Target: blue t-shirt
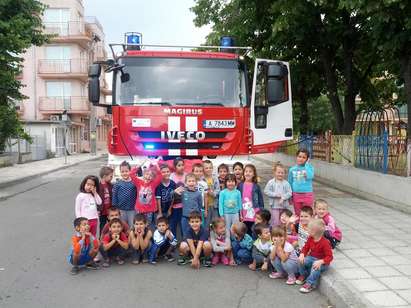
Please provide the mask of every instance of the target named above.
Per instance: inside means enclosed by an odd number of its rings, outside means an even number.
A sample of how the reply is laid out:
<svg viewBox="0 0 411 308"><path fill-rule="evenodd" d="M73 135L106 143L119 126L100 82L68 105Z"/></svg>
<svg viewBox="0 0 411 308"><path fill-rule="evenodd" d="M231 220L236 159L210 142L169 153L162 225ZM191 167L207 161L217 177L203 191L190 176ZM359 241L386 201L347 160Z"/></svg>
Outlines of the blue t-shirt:
<svg viewBox="0 0 411 308"><path fill-rule="evenodd" d="M188 218L191 212L196 211L201 212L203 200L202 193L197 190L193 191L186 189L182 194L183 212L183 216Z"/></svg>
<svg viewBox="0 0 411 308"><path fill-rule="evenodd" d="M137 194L137 190L135 186L132 181L119 180L113 185L112 201L112 205L116 208L123 210L134 210L136 201Z"/></svg>
<svg viewBox="0 0 411 308"><path fill-rule="evenodd" d="M242 208L242 200L240 191L236 189L232 190L224 189L219 195L219 213L221 217L225 214L235 214L240 213L240 212Z"/></svg>
<svg viewBox="0 0 411 308"><path fill-rule="evenodd" d="M313 192L313 186L312 182L314 177L314 169L312 165L307 162L303 165L298 165L294 166L289 169L288 181L290 184L293 192L298 193L304 193Z"/></svg>
<svg viewBox="0 0 411 308"><path fill-rule="evenodd" d="M196 245L197 245L199 241L203 241L203 242L208 240L208 235L206 231L203 227L200 227L200 229L197 234L196 232L195 234L194 230L190 227L186 235L185 240L189 240L187 239L193 240L195 246Z"/></svg>
<svg viewBox="0 0 411 308"><path fill-rule="evenodd" d="M162 181L157 187L155 193L155 195L157 199L161 199L161 209L163 214L166 215L166 214L170 207L173 201L174 190L176 189L176 183L173 181L171 179L169 183L166 187Z"/></svg>

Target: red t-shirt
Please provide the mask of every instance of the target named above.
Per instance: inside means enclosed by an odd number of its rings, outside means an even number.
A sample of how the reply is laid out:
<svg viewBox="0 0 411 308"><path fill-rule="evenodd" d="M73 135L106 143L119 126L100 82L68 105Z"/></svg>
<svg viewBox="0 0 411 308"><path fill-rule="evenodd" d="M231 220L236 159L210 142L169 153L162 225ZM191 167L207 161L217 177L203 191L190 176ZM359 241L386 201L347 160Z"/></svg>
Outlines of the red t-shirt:
<svg viewBox="0 0 411 308"><path fill-rule="evenodd" d="M108 209L111 207L112 203L111 201L112 197L112 184L110 183L100 183L99 190L99 194L102 200L101 210L100 215L105 216L109 215L108 214Z"/></svg>
<svg viewBox="0 0 411 308"><path fill-rule="evenodd" d="M311 256L317 259L321 259L324 260L324 264L329 265L333 259L333 255L331 246L328 240L323 237L322 236L318 242L314 241L313 237L310 236L308 239L301 252L306 256Z"/></svg>
<svg viewBox="0 0 411 308"><path fill-rule="evenodd" d="M157 175L151 182L147 183L141 178L136 177L136 173L137 169L133 168L130 172L130 176L133 182L137 189L137 196L136 200L135 209L138 213L151 213L157 211L157 204L155 194L156 187L161 183L161 177Z"/></svg>
<svg viewBox="0 0 411 308"><path fill-rule="evenodd" d="M110 243L112 239L112 235L110 231L108 234L104 235L103 239L102 240L103 244L106 245ZM128 241L128 239L127 235L123 232L121 232L120 235L120 240L126 242ZM119 244L117 242L113 247Z"/></svg>
<svg viewBox="0 0 411 308"><path fill-rule="evenodd" d="M100 238L103 239L105 235L109 233L109 228L110 226L108 221L104 226L100 233ZM128 224L124 221L121 220L122 228L123 226L122 232L123 232L127 231L128 233L129 228Z"/></svg>

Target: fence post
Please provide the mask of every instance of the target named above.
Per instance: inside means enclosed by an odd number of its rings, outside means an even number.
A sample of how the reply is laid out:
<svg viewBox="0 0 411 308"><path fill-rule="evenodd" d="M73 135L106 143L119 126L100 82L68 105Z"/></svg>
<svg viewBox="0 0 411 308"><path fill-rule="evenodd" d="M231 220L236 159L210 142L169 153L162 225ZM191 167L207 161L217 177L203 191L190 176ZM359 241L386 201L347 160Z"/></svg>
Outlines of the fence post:
<svg viewBox="0 0 411 308"><path fill-rule="evenodd" d="M407 167L407 173L406 177L411 176L411 135L409 138L408 135L406 139L407 143L406 147Z"/></svg>
<svg viewBox="0 0 411 308"><path fill-rule="evenodd" d="M351 165L354 166L355 166L356 156L356 132L354 129L351 136L351 150L352 148L350 155L351 153Z"/></svg>
<svg viewBox="0 0 411 308"><path fill-rule="evenodd" d="M383 173L385 174L387 173L388 165L388 134L387 130L384 130L383 135Z"/></svg>

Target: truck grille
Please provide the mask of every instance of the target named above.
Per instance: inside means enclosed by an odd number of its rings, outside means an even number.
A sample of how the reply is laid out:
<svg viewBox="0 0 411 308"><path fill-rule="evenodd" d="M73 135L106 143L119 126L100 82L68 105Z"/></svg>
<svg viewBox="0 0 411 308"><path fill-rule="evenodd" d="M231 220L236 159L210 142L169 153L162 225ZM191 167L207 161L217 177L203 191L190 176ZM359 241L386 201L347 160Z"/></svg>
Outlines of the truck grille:
<svg viewBox="0 0 411 308"><path fill-rule="evenodd" d="M212 143L156 143L155 148L157 149L155 150L170 149L211 149L213 150L220 149L223 143L221 142L214 142ZM147 143L143 143L144 148L146 144Z"/></svg>
<svg viewBox="0 0 411 308"><path fill-rule="evenodd" d="M160 139L161 137L161 132L159 131L139 131L137 133L140 138L151 139ZM205 132L205 138L208 139L222 139L226 137L227 133L225 132Z"/></svg>

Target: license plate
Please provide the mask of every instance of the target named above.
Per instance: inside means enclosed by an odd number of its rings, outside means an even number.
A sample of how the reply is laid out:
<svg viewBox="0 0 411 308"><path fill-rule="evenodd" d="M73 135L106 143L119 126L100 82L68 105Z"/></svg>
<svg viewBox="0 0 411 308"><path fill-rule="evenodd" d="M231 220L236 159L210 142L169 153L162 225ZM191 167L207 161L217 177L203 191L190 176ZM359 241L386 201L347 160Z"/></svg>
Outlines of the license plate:
<svg viewBox="0 0 411 308"><path fill-rule="evenodd" d="M234 120L203 120L203 128L209 129L216 128L234 128L236 125L236 121Z"/></svg>

